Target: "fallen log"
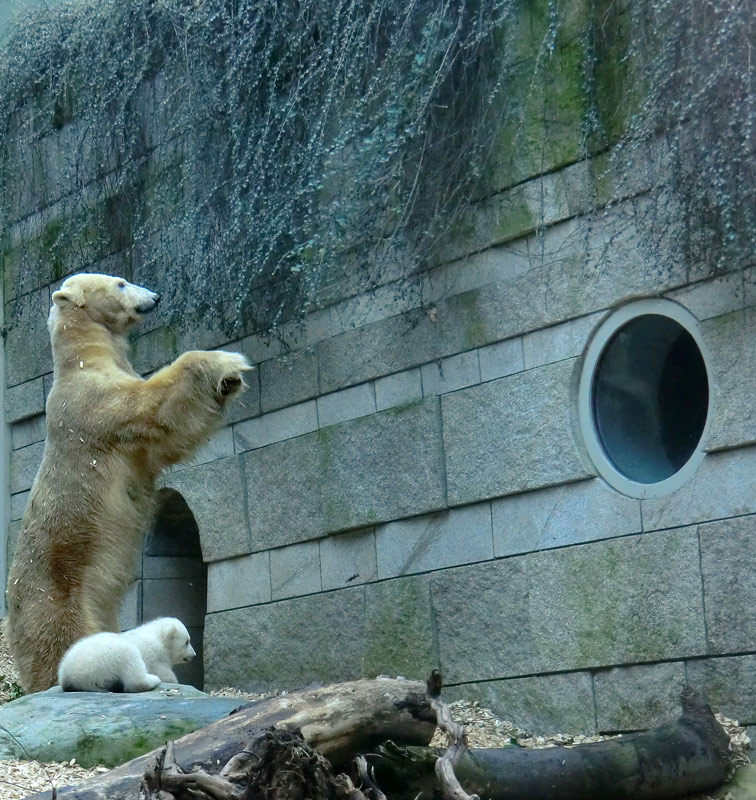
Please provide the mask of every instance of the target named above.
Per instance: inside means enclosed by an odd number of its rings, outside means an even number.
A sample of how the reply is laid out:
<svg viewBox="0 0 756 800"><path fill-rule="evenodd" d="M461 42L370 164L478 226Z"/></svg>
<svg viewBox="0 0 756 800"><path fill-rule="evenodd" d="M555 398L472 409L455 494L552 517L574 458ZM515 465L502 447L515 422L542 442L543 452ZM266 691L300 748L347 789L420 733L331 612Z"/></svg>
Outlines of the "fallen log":
<svg viewBox="0 0 756 800"><path fill-rule="evenodd" d="M454 774L464 792L493 800L667 800L714 789L726 780L730 766L729 738L705 702L690 690L685 690L681 698L683 713L677 721L646 731L588 744L534 750L512 747L497 749L475 749L464 752L455 759ZM378 784L390 800L413 800L421 791L431 793L438 785L438 764L443 751L425 747L400 747L388 744L365 756Z"/></svg>
<svg viewBox="0 0 756 800"><path fill-rule="evenodd" d="M263 729L272 726L285 731L301 730L304 740L337 767L349 763L359 753L369 751L388 738L411 744L428 744L435 730L435 717L423 683L397 679L380 678L336 684L320 688L299 691L245 705L230 716L174 741L174 751L176 763L186 772L197 768L214 772L244 749L246 744ZM56 795L59 800L135 800L143 777L161 752L159 748L78 786L58 789ZM37 800L52 800L52 791L32 795Z"/></svg>

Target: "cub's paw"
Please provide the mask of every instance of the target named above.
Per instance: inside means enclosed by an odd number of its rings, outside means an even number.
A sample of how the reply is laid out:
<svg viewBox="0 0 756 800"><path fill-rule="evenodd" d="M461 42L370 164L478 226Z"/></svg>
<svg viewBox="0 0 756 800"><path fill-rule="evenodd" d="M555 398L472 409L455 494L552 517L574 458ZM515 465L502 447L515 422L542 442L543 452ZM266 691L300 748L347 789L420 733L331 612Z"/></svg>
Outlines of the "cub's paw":
<svg viewBox="0 0 756 800"><path fill-rule="evenodd" d="M217 386L217 393L224 399L229 397L243 389L246 385L243 380L243 373L253 368L244 356L238 353L223 351L215 351L214 355L217 356L220 376Z"/></svg>

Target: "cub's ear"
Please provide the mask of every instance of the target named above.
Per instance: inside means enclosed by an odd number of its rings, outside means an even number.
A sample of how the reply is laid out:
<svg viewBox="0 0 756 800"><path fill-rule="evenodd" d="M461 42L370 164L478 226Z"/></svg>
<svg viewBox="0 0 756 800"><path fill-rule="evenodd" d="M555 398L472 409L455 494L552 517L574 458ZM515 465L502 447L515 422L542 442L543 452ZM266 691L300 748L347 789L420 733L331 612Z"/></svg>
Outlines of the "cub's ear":
<svg viewBox="0 0 756 800"><path fill-rule="evenodd" d="M52 300L55 305L62 309L74 306L82 307L84 304L84 300L82 294L74 289L61 289L52 293Z"/></svg>

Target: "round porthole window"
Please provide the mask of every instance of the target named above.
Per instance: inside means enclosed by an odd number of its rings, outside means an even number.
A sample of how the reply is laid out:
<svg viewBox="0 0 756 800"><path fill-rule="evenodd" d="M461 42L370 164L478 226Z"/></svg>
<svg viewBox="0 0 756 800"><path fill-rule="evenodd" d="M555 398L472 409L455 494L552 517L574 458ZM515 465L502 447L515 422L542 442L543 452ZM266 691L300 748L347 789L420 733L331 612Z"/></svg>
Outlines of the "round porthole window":
<svg viewBox="0 0 756 800"><path fill-rule="evenodd" d="M669 300L649 299L631 303L619 309L599 326L585 354L579 389L579 410L581 429L590 456L600 475L611 485L628 495L644 498L661 496L677 488L697 467L704 456L701 444L709 417L710 395L706 360L695 317L679 304Z"/></svg>

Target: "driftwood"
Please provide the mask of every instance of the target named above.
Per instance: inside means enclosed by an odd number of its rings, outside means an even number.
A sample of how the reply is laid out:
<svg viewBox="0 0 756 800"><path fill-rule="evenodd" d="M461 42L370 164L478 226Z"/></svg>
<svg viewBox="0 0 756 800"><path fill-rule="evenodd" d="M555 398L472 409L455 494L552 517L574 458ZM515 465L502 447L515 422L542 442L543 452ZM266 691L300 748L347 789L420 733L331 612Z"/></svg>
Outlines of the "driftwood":
<svg viewBox="0 0 756 800"><path fill-rule="evenodd" d="M244 749L247 743L264 729L271 726L290 732L300 730L305 741L338 768L351 762L358 753L370 751L387 739L395 739L407 744L428 744L435 730L435 715L431 708L423 683L397 679L377 679L350 682L295 692L246 705L228 717L176 740L173 751L178 766L186 773L197 768L213 773ZM164 749L160 748L77 786L59 789L56 796L61 800L135 800L145 772L152 768ZM32 796L38 800L52 800L51 791Z"/></svg>
<svg viewBox="0 0 756 800"><path fill-rule="evenodd" d="M707 704L687 689L682 696L683 715L676 721L647 731L589 744L533 750L511 747L499 749L477 749L455 754L454 776L466 793L475 793L489 800L656 800L677 798L714 789L726 780L729 766L729 739ZM412 800L421 792L429 798L438 780L438 764L444 760L437 749L418 747L403 748L389 743L366 757L377 781L390 800ZM468 796L450 793L445 787L446 798Z"/></svg>

